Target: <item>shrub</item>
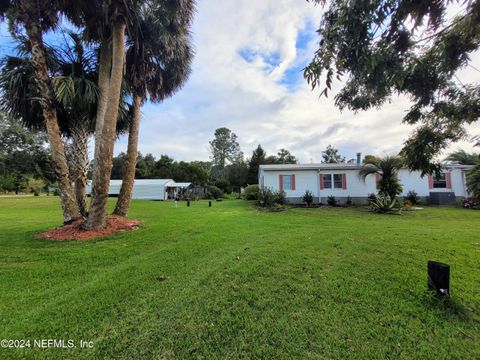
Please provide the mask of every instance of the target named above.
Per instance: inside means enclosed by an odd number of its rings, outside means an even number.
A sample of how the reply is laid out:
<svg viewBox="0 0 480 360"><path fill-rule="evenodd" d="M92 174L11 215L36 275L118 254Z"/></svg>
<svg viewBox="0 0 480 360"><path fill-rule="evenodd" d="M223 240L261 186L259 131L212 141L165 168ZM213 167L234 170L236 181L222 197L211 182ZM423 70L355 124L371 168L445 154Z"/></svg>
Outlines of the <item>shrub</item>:
<svg viewBox="0 0 480 360"><path fill-rule="evenodd" d="M378 213L394 213L399 214L400 210L395 208L396 203L396 199L395 198L391 198L388 194L380 194L375 196L375 200L370 201L370 211Z"/></svg>
<svg viewBox="0 0 480 360"><path fill-rule="evenodd" d="M43 180L39 179L29 178L28 181L28 191L34 194L34 196L39 196L42 190L45 186L45 182Z"/></svg>
<svg viewBox="0 0 480 360"><path fill-rule="evenodd" d="M60 196L60 191L57 185L54 185L53 188L53 195L56 196Z"/></svg>
<svg viewBox="0 0 480 360"><path fill-rule="evenodd" d="M336 196L328 196L327 200L327 204L330 206L331 206L335 207L338 203L338 202L335 197Z"/></svg>
<svg viewBox="0 0 480 360"><path fill-rule="evenodd" d="M259 189L257 202L259 206L266 208L280 207L286 203L285 192L281 191L273 191L269 188Z"/></svg>
<svg viewBox="0 0 480 360"><path fill-rule="evenodd" d="M5 192L11 192L15 191L15 179L13 176L8 175L0 177L0 191Z"/></svg>
<svg viewBox="0 0 480 360"><path fill-rule="evenodd" d="M279 205L285 205L286 203L286 193L283 191L277 191L275 192L274 193L275 199L275 203Z"/></svg>
<svg viewBox="0 0 480 360"><path fill-rule="evenodd" d="M350 196L348 196L346 201L346 205L349 206L351 206L353 204L352 200Z"/></svg>
<svg viewBox="0 0 480 360"><path fill-rule="evenodd" d="M367 198L369 204L376 199L376 195L374 193L370 193Z"/></svg>
<svg viewBox="0 0 480 360"><path fill-rule="evenodd" d="M221 189L224 193L230 194L233 190L233 188L229 181L225 180L217 180L214 184L217 188Z"/></svg>
<svg viewBox="0 0 480 360"><path fill-rule="evenodd" d="M471 209L480 210L480 198L468 198L463 201L463 207L469 209Z"/></svg>
<svg viewBox="0 0 480 360"><path fill-rule="evenodd" d="M223 191L219 188L213 185L208 187L207 196L208 199L218 199L222 197L223 195Z"/></svg>
<svg viewBox="0 0 480 360"><path fill-rule="evenodd" d="M275 202L275 195L273 191L269 188L263 188L265 189L260 189L258 193L258 204L259 206L268 208L273 207L273 206Z"/></svg>
<svg viewBox="0 0 480 360"><path fill-rule="evenodd" d="M311 191L307 190L306 191L303 197L303 202L306 203L307 206L310 206L313 202L313 195Z"/></svg>
<svg viewBox="0 0 480 360"><path fill-rule="evenodd" d="M245 189L243 193L243 198L246 200L257 200L258 198L259 190L259 186L256 184L252 184L254 185L248 185Z"/></svg>
<svg viewBox="0 0 480 360"><path fill-rule="evenodd" d="M408 203L409 202L411 206L418 205L421 203L421 200L417 193L418 192L416 192L412 190L408 192L404 199L404 201Z"/></svg>

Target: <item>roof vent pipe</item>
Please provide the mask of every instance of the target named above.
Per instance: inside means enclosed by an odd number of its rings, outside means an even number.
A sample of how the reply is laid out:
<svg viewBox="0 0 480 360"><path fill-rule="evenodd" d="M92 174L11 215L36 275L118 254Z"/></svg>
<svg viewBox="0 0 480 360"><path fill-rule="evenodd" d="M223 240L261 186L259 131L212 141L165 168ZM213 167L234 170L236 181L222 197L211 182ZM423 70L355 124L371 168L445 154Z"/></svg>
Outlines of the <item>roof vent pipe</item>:
<svg viewBox="0 0 480 360"><path fill-rule="evenodd" d="M361 153L359 152L357 153L356 154L356 164L359 168L361 165Z"/></svg>

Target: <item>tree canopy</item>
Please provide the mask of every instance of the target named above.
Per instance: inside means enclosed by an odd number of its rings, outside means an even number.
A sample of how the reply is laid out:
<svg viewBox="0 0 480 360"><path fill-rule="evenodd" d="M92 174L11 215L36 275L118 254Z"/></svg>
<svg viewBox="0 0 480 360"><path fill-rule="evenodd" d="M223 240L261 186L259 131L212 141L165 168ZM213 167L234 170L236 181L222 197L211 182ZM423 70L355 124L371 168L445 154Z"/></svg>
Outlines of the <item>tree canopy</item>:
<svg viewBox="0 0 480 360"><path fill-rule="evenodd" d="M337 149L331 145L328 145L326 149L322 152L322 162L325 163L344 163L346 159L338 153L338 149Z"/></svg>
<svg viewBox="0 0 480 360"><path fill-rule="evenodd" d="M226 175L225 168L227 163L231 162L241 154L240 146L237 140L237 135L229 129L225 127L215 129L214 139L209 142L211 156L217 179L225 179Z"/></svg>
<svg viewBox="0 0 480 360"><path fill-rule="evenodd" d="M420 0L338 1L312 0L326 7L318 32L320 38L319 47L310 63L304 70L304 76L313 89L324 85L321 94L327 95L335 78L345 81L341 90L335 96L335 105L341 109L365 110L382 105L391 100L393 95L404 94L411 100L412 106L403 119L405 123L418 125L416 130L405 143L402 153L409 169L430 173L439 170L440 166L435 157L451 143L467 137L465 126L478 120L480 113L480 88L478 83L460 82L455 73L460 69L470 65L470 55L480 47L480 1L436 1ZM447 16L448 3L460 7L453 17Z"/></svg>
<svg viewBox="0 0 480 360"><path fill-rule="evenodd" d="M47 140L45 134L29 130L20 123L0 112L0 191L20 191L27 183L28 178L42 179L45 184L53 183L56 180L49 150L45 145Z"/></svg>

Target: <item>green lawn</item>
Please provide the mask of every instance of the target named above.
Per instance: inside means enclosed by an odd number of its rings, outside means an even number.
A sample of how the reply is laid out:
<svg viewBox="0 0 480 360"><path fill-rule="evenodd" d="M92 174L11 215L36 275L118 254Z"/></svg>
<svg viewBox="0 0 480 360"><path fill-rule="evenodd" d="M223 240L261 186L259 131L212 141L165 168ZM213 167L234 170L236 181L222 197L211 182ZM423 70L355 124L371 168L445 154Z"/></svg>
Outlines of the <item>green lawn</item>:
<svg viewBox="0 0 480 360"><path fill-rule="evenodd" d="M184 202L176 209L172 203L141 201L133 202L131 217L142 219L146 225L137 231L90 242L59 242L35 239L34 235L58 225L61 220L58 199L53 197L25 198L0 198L0 339L31 339L55 339L94 341L94 349L0 349L0 358L87 358L143 359L198 358L210 359L251 358L374 359L397 358L434 359L480 359L480 212L449 208L429 208L401 216L373 215L362 209L293 209L280 213L257 212L249 203L241 201L216 202L209 209L206 202L193 203L188 209ZM426 292L426 264L429 259L447 262L452 266L452 302L438 302Z"/></svg>

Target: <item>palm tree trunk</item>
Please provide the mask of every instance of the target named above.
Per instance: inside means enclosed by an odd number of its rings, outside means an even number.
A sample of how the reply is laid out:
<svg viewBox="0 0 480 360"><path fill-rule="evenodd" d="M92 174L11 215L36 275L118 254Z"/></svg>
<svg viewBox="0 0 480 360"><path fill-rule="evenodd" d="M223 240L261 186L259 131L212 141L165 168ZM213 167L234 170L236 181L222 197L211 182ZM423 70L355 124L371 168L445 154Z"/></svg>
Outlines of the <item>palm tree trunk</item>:
<svg viewBox="0 0 480 360"><path fill-rule="evenodd" d="M71 133L72 140L70 152L70 172L74 185L74 190L77 204L83 217L87 217L86 192L88 165L88 124L85 122L80 123L71 130L72 134Z"/></svg>
<svg viewBox="0 0 480 360"><path fill-rule="evenodd" d="M129 133L125 168L120 191L116 206L114 211L114 215L127 216L130 205L135 176L136 165L138 152L137 148L138 144L141 105L142 101L140 96L135 95L133 99L133 114L129 126Z"/></svg>
<svg viewBox="0 0 480 360"><path fill-rule="evenodd" d="M100 51L99 62L99 68L98 83L99 93L95 126L95 133L99 135L102 131L103 125L108 103L109 95L110 76L112 57L112 47L111 41L105 41L105 43L101 45ZM95 142L95 151L97 151L97 147L101 145Z"/></svg>
<svg viewBox="0 0 480 360"><path fill-rule="evenodd" d="M68 167L65 151L64 144L62 140L58 122L56 110L54 106L54 98L51 83L49 78L45 55L45 51L41 32L36 24L27 24L26 29L31 47L32 60L34 65L37 83L42 99L41 105L46 126L48 138L51 149L54 166L60 194L64 223L70 222L82 217L76 202Z"/></svg>
<svg viewBox="0 0 480 360"><path fill-rule="evenodd" d="M100 133L96 131L95 138L95 143L94 166L92 178L92 199L88 218L84 226L87 229L98 229L104 227L106 222L108 193L112 166L113 153L116 134L116 127L124 65L125 53L125 22L118 22L113 25L112 34L112 63L108 91L108 102Z"/></svg>

